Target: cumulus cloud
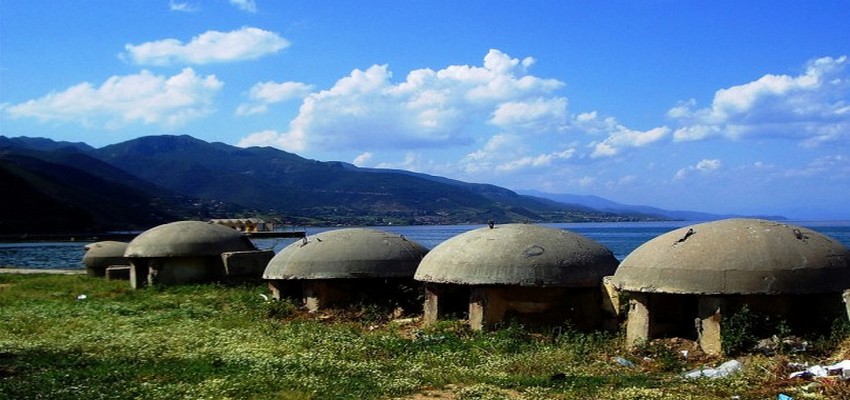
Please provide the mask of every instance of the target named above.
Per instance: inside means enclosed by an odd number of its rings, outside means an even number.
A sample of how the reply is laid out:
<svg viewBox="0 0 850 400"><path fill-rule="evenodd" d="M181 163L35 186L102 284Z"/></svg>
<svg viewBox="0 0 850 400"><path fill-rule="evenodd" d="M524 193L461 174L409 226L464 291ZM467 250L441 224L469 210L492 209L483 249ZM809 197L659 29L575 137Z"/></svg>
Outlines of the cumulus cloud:
<svg viewBox="0 0 850 400"><path fill-rule="evenodd" d="M501 172L511 172L528 168L537 168L551 166L556 160L566 160L572 158L575 153L575 149L567 149L565 150L530 156L525 156L496 165L496 171Z"/></svg>
<svg viewBox="0 0 850 400"><path fill-rule="evenodd" d="M681 180L686 178L689 174L693 172L697 172L706 174L718 170L722 167L722 162L718 159L702 159L694 165L685 167L678 170L674 176L674 180Z"/></svg>
<svg viewBox="0 0 850 400"><path fill-rule="evenodd" d="M190 68L185 68L180 73L170 77L155 75L145 69L136 75L112 76L98 87L88 82L80 83L61 92L53 92L40 98L7 107L4 111L13 118L33 118L43 121L74 122L89 126L113 129L136 122L166 126L180 126L191 120L207 115L213 111L213 100L224 84L213 75L201 76Z"/></svg>
<svg viewBox="0 0 850 400"><path fill-rule="evenodd" d="M564 129L567 125L567 99L560 97L553 98L539 98L527 101L516 101L506 102L498 105L489 122L505 129L522 129L531 132L549 132Z"/></svg>
<svg viewBox="0 0 850 400"><path fill-rule="evenodd" d="M251 13L257 13L257 8L256 4L254 0L229 0L230 4L234 6L243 11Z"/></svg>
<svg viewBox="0 0 850 400"><path fill-rule="evenodd" d="M287 47L291 44L276 33L252 27L246 27L230 32L208 31L195 37L188 43L184 43L177 39L166 39L134 45L130 44L125 45L126 52L121 54L121 58L140 65L147 65L164 66L176 64L204 64L228 62L256 59L279 51Z"/></svg>
<svg viewBox="0 0 850 400"><path fill-rule="evenodd" d="M847 71L848 57L842 56L837 58L826 57L817 59L808 63L804 72L796 76L767 74L753 82L718 90L715 94L710 107L696 108L696 101L692 100L681 103L668 111L668 116L683 125L674 132L674 140L681 141L699 140L719 136L735 139L754 137L772 137L798 139L805 146L814 146L824 143L847 139L850 135L850 75Z"/></svg>
<svg viewBox="0 0 850 400"><path fill-rule="evenodd" d="M373 157L375 153L369 152L365 152L355 157L355 158L352 163L357 166L367 166L370 161Z"/></svg>
<svg viewBox="0 0 850 400"><path fill-rule="evenodd" d="M590 158L610 157L621 153L623 149L641 147L660 141L670 134L670 127L658 127L644 131L630 129L618 122L613 117L600 118L596 112L578 114L574 119L573 125L575 129L594 135L608 135L604 140L590 143L592 150Z"/></svg>
<svg viewBox="0 0 850 400"><path fill-rule="evenodd" d="M313 86L298 82L285 82L279 83L270 81L256 84L249 91L248 96L250 101L239 105L236 111L236 115L249 115L265 113L269 105L291 100L304 98L313 90Z"/></svg>
<svg viewBox="0 0 850 400"><path fill-rule="evenodd" d="M490 50L484 58L483 66L453 65L440 70L420 69L411 71L401 83L394 83L387 65L374 65L364 70L357 69L335 83L332 88L309 94L300 107L298 116L291 121L287 132L280 133L288 144L297 139L300 147L321 150L335 150L352 148L397 149L467 145L473 142L475 135L487 134L486 129L508 129L512 131L539 134L541 129L553 129L564 122L567 102L552 93L563 86L563 82L528 75L528 70L535 63L533 58L518 59L496 50ZM277 138L268 137L270 144L281 144ZM521 111L529 111L528 115L520 115Z"/></svg>
<svg viewBox="0 0 850 400"><path fill-rule="evenodd" d="M568 160L574 157L577 149L569 147L546 152L542 152L524 143L520 136L505 134L499 134L492 136L483 147L468 154L458 163L465 173L471 175L490 172L498 174L511 173L553 166L562 161Z"/></svg>

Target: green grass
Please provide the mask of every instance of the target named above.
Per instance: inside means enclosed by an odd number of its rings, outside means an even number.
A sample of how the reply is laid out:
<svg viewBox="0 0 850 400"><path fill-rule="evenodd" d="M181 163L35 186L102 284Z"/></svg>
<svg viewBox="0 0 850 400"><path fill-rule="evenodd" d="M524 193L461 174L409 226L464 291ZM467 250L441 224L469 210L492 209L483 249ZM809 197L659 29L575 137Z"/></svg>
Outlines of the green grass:
<svg viewBox="0 0 850 400"><path fill-rule="evenodd" d="M747 357L744 373L729 379L693 381L681 378L681 371L703 365L707 360L658 364L673 351L655 348L632 354L622 351L618 335L581 333L566 329L533 333L516 325L490 333L470 332L458 321L444 321L429 327L357 318L358 310L321 316L306 314L287 303L263 300L265 285L192 285L131 291L127 283L79 276L22 275L0 274L0 399L229 399L357 399L408 398L435 392L446 399L729 399L736 395L741 399L775 398L778 392L793 393L798 383L782 381L788 372L781 368L790 358ZM618 356L633 360L637 367L624 367L613 360Z"/></svg>

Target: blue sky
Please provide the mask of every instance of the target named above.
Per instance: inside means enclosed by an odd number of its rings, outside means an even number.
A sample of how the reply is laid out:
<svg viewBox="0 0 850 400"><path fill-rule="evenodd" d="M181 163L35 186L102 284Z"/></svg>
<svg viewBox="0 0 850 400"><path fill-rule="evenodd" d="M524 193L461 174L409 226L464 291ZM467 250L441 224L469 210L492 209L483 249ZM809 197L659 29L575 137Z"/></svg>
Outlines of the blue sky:
<svg viewBox="0 0 850 400"><path fill-rule="evenodd" d="M0 13L0 134L85 142L98 147L147 135L180 134L241 146L273 146L319 161L341 160L365 167L398 168L520 190L597 195L623 203L719 213L782 215L797 219L850 219L850 1L433 1L121 0L43 1L1 0Z"/></svg>

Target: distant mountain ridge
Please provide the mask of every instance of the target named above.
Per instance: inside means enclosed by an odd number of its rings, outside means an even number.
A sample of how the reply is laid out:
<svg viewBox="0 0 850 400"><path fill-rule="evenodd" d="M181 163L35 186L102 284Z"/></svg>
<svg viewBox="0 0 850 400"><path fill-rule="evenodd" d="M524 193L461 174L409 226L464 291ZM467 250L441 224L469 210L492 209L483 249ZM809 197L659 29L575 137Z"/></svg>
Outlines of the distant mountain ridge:
<svg viewBox="0 0 850 400"><path fill-rule="evenodd" d="M153 221L167 221L175 218L157 203L154 196L141 189L119 182L124 180L141 184L140 180L131 178L121 171L84 154L64 151L45 153L34 151L24 151L14 154L4 151L0 156L0 179L4 187L4 195L0 197L0 232L41 232L57 230L66 231L105 231L117 229L137 229L148 225ZM95 175L85 170L98 170ZM87 165L86 169L77 166Z"/></svg>
<svg viewBox="0 0 850 400"><path fill-rule="evenodd" d="M94 150L92 155L171 190L205 199L217 199L242 205L260 212L298 217L300 222L313 223L375 224L392 222L405 224L482 223L490 219L502 222L527 220L531 221L582 220L600 219L619 220L619 216L580 207L571 207L548 200L519 195L509 190L491 185L472 184L402 171L363 169L346 163L309 160L281 150L267 147L240 148L220 143L209 143L185 135L144 137Z"/></svg>
<svg viewBox="0 0 850 400"><path fill-rule="evenodd" d="M151 226L170 219L225 218L244 216L270 217L301 225L445 224L499 222L557 222L624 221L670 219L717 219L709 214L667 211L645 206L624 206L601 198L533 193L520 194L499 186L466 182L408 171L364 168L341 162L321 162L269 147L240 148L222 143L209 143L184 134L143 137L95 149L85 143L59 142L41 138L0 138L0 172L4 181L13 181L25 196L9 197L4 205L23 213L34 213L33 208L22 207L28 197L39 198L55 207L69 208L68 215L83 216L76 219L53 215L39 226L45 229L66 229L76 226L92 229L115 229ZM0 214L0 232L27 225L9 211Z"/></svg>
<svg viewBox="0 0 850 400"><path fill-rule="evenodd" d="M177 219L204 217L226 207L171 192L102 161L84 152L94 149L85 145L67 145L63 142L54 142L47 139L27 140L10 139L0 135L0 180L4 187L4 195L0 197L0 234L103 232L121 230L139 230Z"/></svg>
<svg viewBox="0 0 850 400"><path fill-rule="evenodd" d="M740 215L728 214L717 214L693 211L675 210L668 210L651 206L639 205L630 205L618 203L598 196L588 195L560 194L555 194L529 190L517 192L527 195L546 198L563 203L582 205L590 208L606 212L629 215L635 215L652 216L674 220L695 221L708 221L728 218L741 217ZM781 216L753 216L774 220L784 220L788 218Z"/></svg>

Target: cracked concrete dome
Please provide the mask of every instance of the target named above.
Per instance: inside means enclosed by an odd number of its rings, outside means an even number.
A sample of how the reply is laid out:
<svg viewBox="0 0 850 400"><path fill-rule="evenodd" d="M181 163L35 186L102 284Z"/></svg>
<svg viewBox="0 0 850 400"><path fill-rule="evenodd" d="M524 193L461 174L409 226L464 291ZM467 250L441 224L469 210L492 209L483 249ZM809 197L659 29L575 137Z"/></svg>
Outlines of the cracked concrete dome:
<svg viewBox="0 0 850 400"><path fill-rule="evenodd" d="M613 283L622 290L628 291L685 294L807 294L840 292L850 287L850 254L845 246L835 240L807 228L759 219L729 219L683 227L661 235L638 247L624 259L614 275Z"/></svg>
<svg viewBox="0 0 850 400"><path fill-rule="evenodd" d="M238 231L221 225L199 221L179 221L158 226L141 233L128 244L125 257L139 257L143 258L154 257L184 257L217 256L224 252L256 250L256 248L248 238Z"/></svg>
<svg viewBox="0 0 850 400"><path fill-rule="evenodd" d="M501 284L506 285L564 287L583 287L600 286L603 277L613 273L619 263L611 251L597 242L578 234L555 228L526 224L506 224L472 230L453 237L436 246L421 262L415 276L416 280L428 282L476 285Z"/></svg>
<svg viewBox="0 0 850 400"><path fill-rule="evenodd" d="M360 228L349 228L323 232L300 240L286 247L273 257L266 268L262 278L272 280L297 279L381 278L411 278L423 257L428 251L425 247L400 235L372 229Z"/></svg>
<svg viewBox="0 0 850 400"><path fill-rule="evenodd" d="M111 241L101 241L88 244L83 247L86 251L83 258L84 265L88 268L105 268L112 265L127 265L128 263L124 257L125 250L129 244L125 242Z"/></svg>

